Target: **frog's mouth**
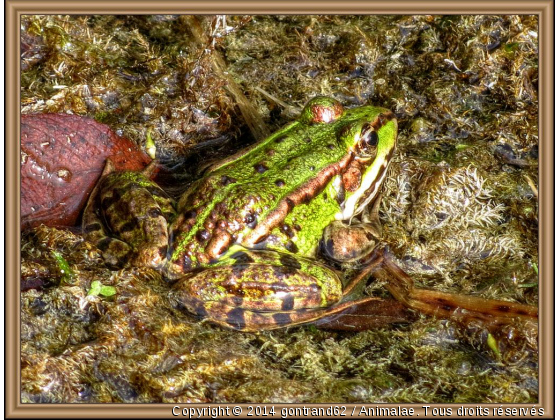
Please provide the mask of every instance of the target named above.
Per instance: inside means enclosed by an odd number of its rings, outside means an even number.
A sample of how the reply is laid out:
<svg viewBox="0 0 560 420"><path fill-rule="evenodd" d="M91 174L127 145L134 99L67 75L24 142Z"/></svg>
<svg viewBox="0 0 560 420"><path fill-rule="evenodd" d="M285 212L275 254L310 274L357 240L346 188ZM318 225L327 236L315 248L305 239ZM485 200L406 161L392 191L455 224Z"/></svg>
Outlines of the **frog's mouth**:
<svg viewBox="0 0 560 420"><path fill-rule="evenodd" d="M353 217L360 214L369 203L377 196L382 185L395 149L396 144L394 143L389 146L386 142L381 143L381 132L380 135L380 145L385 147L380 148L371 165L365 165L366 169L362 174L360 185L350 196L346 191L346 199L340 204L340 211L336 216L336 220L349 220ZM396 124L395 119L392 123Z"/></svg>
<svg viewBox="0 0 560 420"><path fill-rule="evenodd" d="M360 214L364 209L373 199L377 194L384 180L388 167L388 161L384 161L377 171L370 170L364 175L360 186L358 190L344 201L341 205L341 210L337 216L337 220L349 220L354 216Z"/></svg>

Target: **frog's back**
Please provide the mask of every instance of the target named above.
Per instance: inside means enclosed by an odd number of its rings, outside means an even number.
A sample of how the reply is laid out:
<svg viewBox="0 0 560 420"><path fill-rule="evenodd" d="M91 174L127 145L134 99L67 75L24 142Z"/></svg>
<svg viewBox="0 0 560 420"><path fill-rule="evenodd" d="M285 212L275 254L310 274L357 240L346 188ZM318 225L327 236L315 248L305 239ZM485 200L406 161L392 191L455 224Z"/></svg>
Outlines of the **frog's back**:
<svg viewBox="0 0 560 420"><path fill-rule="evenodd" d="M181 265L180 271L185 272L195 267L211 264L232 245L238 243L249 248L270 246L289 250L297 250L292 239L299 226L294 221L293 226L288 226L283 222L297 207L310 205L313 200L340 171L345 165L340 163L348 153L343 147L334 143L328 135L309 137L302 128L297 128L297 136L288 140L283 136L272 136L261 143L250 152L222 166L216 166L205 177L194 183L179 202L179 215L170 229L171 240L175 247L170 259L172 263ZM291 142L291 146L283 145Z"/></svg>
<svg viewBox="0 0 560 420"><path fill-rule="evenodd" d="M169 260L172 272L178 276L197 267L212 265L235 243L250 248L270 248L284 250L303 256L312 256L321 237L323 228L338 215L342 202L360 186L364 190L359 195L374 195L375 191L360 182L372 159L376 156L377 130L387 118L383 118L384 109L367 106L345 111L339 103L331 99L317 98L307 104L298 120L251 147L211 167L206 176L194 184L181 199L178 206L179 215L170 228L170 242L173 246ZM377 169L385 160L386 153L384 149L368 179L380 183L383 176L376 176ZM346 213L353 211L354 205Z"/></svg>

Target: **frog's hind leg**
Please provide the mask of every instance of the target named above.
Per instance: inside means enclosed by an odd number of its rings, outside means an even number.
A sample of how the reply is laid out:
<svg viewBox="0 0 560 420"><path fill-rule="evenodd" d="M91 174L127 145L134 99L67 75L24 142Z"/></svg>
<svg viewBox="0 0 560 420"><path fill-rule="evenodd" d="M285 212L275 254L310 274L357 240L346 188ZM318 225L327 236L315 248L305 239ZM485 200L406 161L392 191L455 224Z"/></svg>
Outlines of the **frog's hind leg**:
<svg viewBox="0 0 560 420"><path fill-rule="evenodd" d="M490 329L495 329L502 325L518 322L524 322L527 327L537 329L538 313L538 307L519 303L443 292L418 288L414 287L413 280L391 260L390 254L386 253L383 263L377 266L372 272L376 279L386 281L386 287L395 299L409 308L430 315L453 320L468 326L473 325L482 325Z"/></svg>
<svg viewBox="0 0 560 420"><path fill-rule="evenodd" d="M303 309L292 311L257 311L239 307L232 306L223 302L205 302L193 296L185 295L180 299L176 299L173 303L176 308L194 315L200 318L208 320L212 323L228 329L232 329L245 332L253 332L265 330L271 330L312 321L320 317L324 310L308 309Z"/></svg>
<svg viewBox="0 0 560 420"><path fill-rule="evenodd" d="M321 328L352 331L360 331L375 328L394 323L410 322L411 312L397 302L373 297L364 298L356 301L349 301L328 308L316 309L302 309L290 311L254 311L228 305L222 303L209 305L189 295L186 299L182 299L177 308L196 315L222 327L245 332L252 332L277 329L304 324L313 323Z"/></svg>
<svg viewBox="0 0 560 420"><path fill-rule="evenodd" d="M360 291L360 286L369 276L372 268L382 263L384 257L378 252L373 261L365 268L341 291L337 274L328 268L306 259L274 252L248 251L234 252L224 266L216 266L185 276L176 283L170 294L172 305L178 309L198 316L226 328L248 332L264 330L270 330L313 322L319 320L324 328L352 330L361 330L391 323L408 321L411 313L402 304L373 297L361 299L353 299Z"/></svg>
<svg viewBox="0 0 560 420"><path fill-rule="evenodd" d="M207 319L212 323L225 328L246 332L252 332L277 329L289 326L293 326L311 322L316 320L330 313L330 308L316 309L301 309L289 311L261 311L232 306L222 302L205 302L193 296L184 296L183 298L175 302L175 306L179 309L195 315L203 319ZM341 311L352 305L350 303L339 310Z"/></svg>
<svg viewBox="0 0 560 420"><path fill-rule="evenodd" d="M134 265L158 268L162 265L167 255L169 239L167 221L175 217L174 203L160 187L144 174L152 171L140 172L127 171L117 172L109 158L103 173L90 197L84 213L82 225L87 238L99 247L107 264L117 267L129 262Z"/></svg>
<svg viewBox="0 0 560 420"><path fill-rule="evenodd" d="M103 220L99 213L100 209L100 184L103 177L115 171L114 163L108 158L106 164L99 180L89 197L82 219L82 231L90 242L94 243L101 252L105 261L109 266L116 267L120 267L129 259L132 252L132 248L124 242L118 239L110 237L105 229Z"/></svg>
<svg viewBox="0 0 560 420"><path fill-rule="evenodd" d="M340 301L342 294L342 288L338 275L332 270L311 260L273 251L254 251L246 250L235 252L220 262L224 265L214 265L192 273L177 281L169 295L173 306L228 328L245 331L251 331L280 328L289 325L299 324L315 320Z"/></svg>

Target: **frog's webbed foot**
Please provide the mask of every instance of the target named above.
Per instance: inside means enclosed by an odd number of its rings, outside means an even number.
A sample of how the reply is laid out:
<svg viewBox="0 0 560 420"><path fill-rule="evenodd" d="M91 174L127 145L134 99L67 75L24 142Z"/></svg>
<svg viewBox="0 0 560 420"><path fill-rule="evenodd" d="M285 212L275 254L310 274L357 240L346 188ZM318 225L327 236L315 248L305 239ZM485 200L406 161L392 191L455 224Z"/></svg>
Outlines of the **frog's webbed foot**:
<svg viewBox="0 0 560 420"><path fill-rule="evenodd" d="M382 264L377 265L371 272L376 278L387 282L386 287L396 300L410 308L429 315L433 315L439 318L446 318L460 323L467 327L477 326L486 328L490 331L497 330L507 324L522 323L528 328L537 328L538 314L538 307L513 302L482 298L474 296L456 294L418 288L414 287L413 280L391 260L390 254L386 251Z"/></svg>

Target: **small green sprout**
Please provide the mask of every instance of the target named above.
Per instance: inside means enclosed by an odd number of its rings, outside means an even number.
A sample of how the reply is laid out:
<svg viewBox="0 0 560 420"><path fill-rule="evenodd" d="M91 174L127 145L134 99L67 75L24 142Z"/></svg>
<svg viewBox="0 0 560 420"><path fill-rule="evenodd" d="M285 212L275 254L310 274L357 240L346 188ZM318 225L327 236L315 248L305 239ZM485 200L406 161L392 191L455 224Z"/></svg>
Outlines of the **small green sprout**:
<svg viewBox="0 0 560 420"><path fill-rule="evenodd" d="M519 286L517 287L524 288L530 288L538 286L538 282L530 282L532 283L527 283L519 284Z"/></svg>
<svg viewBox="0 0 560 420"><path fill-rule="evenodd" d="M116 290L115 287L111 286L102 285L102 283L101 282L96 280L91 283L91 286L89 291L88 292L88 296L96 296L100 295L104 297L108 297L112 296L116 294Z"/></svg>
<svg viewBox="0 0 560 420"><path fill-rule="evenodd" d="M311 324L311 325L308 326L308 329L310 333L314 334L318 333L319 330L318 329L316 326Z"/></svg>
<svg viewBox="0 0 560 420"><path fill-rule="evenodd" d="M146 145L145 150L146 148L146 153L153 159L155 159L156 155L156 148L154 140L152 139L151 132L151 128L147 128L146 139Z"/></svg>
<svg viewBox="0 0 560 420"><path fill-rule="evenodd" d="M487 343L491 350L495 353L498 358L501 358L501 354L498 348L497 342L496 340L491 333L488 333L487 342Z"/></svg>
<svg viewBox="0 0 560 420"><path fill-rule="evenodd" d="M511 53L515 52L518 48L519 47L519 43L515 42L511 42L513 43L509 43L505 44L504 49L507 53Z"/></svg>
<svg viewBox="0 0 560 420"><path fill-rule="evenodd" d="M71 283L74 277L74 273L69 264L65 259L59 252L55 251L50 251L55 259L59 269L60 273L62 276L61 282L66 284Z"/></svg>

